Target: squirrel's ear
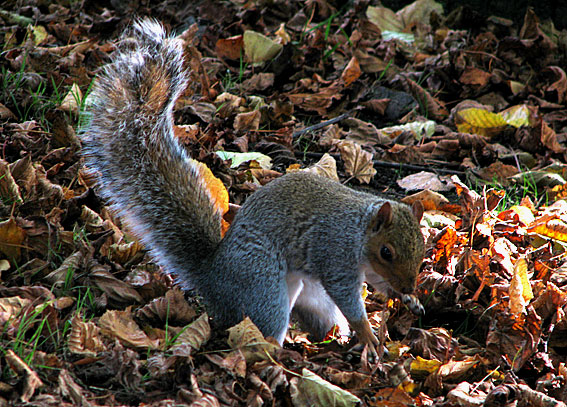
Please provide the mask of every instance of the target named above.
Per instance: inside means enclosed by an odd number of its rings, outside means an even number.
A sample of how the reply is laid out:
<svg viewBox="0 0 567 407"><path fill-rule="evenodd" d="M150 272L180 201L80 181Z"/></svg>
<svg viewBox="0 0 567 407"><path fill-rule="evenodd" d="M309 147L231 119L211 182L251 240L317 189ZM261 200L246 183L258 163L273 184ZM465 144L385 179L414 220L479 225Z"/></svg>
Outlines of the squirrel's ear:
<svg viewBox="0 0 567 407"><path fill-rule="evenodd" d="M371 224L371 228L372 232L376 232L384 226L389 225L392 221L393 216L392 209L390 202L384 202L379 209L373 216Z"/></svg>
<svg viewBox="0 0 567 407"><path fill-rule="evenodd" d="M424 212L424 208L422 202L418 200L416 201L414 201L411 207L412 209L412 211L418 222L420 222Z"/></svg>

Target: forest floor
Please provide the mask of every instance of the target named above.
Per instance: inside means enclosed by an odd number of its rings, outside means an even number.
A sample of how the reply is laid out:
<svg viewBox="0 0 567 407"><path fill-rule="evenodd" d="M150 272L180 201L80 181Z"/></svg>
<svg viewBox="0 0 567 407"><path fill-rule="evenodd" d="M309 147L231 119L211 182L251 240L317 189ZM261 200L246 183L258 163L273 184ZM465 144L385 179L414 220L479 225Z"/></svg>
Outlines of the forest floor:
<svg viewBox="0 0 567 407"><path fill-rule="evenodd" d="M462 9L446 10L432 0L418 0L396 12L367 1L285 1L113 2L33 1L3 3L0 15L0 406L133 405L156 406L190 405L365 406L564 406L567 401L567 268L564 264L567 241L567 74L567 30L559 31L528 9L520 25L501 17L473 18ZM257 189L286 172L306 167L356 188L411 202L420 199L426 210L422 223L427 250L415 294L425 308L425 316L414 315L402 302L371 291L365 299L369 318L385 347L377 361L355 345L358 340L330 334L324 342L315 343L293 323L283 348L264 338L247 322L228 332L212 328L198 298L179 289L105 205L83 167L79 134L92 83L133 21L134 10L138 17L153 17L182 39L191 80L175 107L176 135L193 157L206 164L228 189L231 203L240 205Z"/></svg>

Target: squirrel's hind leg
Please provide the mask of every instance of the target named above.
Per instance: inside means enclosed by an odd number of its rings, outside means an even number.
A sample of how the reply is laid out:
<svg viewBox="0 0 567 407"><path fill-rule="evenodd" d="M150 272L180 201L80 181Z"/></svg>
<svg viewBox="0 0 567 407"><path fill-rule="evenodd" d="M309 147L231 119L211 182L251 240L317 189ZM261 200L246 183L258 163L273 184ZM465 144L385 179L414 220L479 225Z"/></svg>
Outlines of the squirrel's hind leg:
<svg viewBox="0 0 567 407"><path fill-rule="evenodd" d="M211 266L212 272L201 276L199 291L205 299L211 312L223 326L229 327L239 322L248 316L265 337L274 337L280 344L284 342L289 324L290 310L287 285L285 280L286 264L269 241L256 231L243 225L233 225L221 243ZM213 279L209 276L219 276Z"/></svg>
<svg viewBox="0 0 567 407"><path fill-rule="evenodd" d="M302 328L310 333L315 341L322 341L331 328L336 324L339 328L340 335L346 335L350 332L348 322L337 306L328 295L320 282L307 277L303 279L303 287L296 300L292 312L292 317L298 320Z"/></svg>

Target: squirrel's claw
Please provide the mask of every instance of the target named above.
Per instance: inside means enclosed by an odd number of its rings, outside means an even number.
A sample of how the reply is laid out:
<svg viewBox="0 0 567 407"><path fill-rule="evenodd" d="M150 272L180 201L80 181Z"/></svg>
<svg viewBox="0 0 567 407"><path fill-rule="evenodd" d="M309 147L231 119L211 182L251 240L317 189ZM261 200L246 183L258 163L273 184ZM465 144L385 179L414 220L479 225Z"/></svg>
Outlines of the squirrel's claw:
<svg viewBox="0 0 567 407"><path fill-rule="evenodd" d="M420 317L425 315L425 310L423 306L417 297L413 295L405 294L401 297L403 303L407 306L412 313Z"/></svg>

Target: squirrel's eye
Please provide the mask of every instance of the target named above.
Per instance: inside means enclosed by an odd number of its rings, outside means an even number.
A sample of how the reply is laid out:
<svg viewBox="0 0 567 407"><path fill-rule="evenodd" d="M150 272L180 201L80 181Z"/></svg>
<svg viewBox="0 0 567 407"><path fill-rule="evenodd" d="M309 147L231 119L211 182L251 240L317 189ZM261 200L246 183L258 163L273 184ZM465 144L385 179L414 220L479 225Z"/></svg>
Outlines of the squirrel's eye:
<svg viewBox="0 0 567 407"><path fill-rule="evenodd" d="M380 256L386 261L391 262L392 260L392 253L390 249L386 246L382 246L380 250Z"/></svg>

